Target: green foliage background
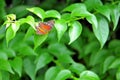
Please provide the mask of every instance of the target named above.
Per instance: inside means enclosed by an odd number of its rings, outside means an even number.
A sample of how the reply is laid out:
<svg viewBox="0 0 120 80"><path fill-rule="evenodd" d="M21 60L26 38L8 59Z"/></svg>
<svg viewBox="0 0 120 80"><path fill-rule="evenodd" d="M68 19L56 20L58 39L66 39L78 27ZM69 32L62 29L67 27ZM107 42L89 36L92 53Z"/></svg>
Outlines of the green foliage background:
<svg viewBox="0 0 120 80"><path fill-rule="evenodd" d="M1 0L0 5L0 80L120 80L120 32L120 24L119 20L120 16L120 1L118 0L60 0L5 0ZM36 25L40 22L45 22L50 20L54 20L55 22L54 26L48 34L40 35L36 34Z"/></svg>

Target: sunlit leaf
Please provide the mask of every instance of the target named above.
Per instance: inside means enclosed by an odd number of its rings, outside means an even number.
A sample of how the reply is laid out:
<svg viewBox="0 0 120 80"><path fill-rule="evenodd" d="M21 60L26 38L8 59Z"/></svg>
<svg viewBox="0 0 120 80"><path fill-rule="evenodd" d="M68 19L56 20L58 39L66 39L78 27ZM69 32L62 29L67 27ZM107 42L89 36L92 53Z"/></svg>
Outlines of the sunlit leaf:
<svg viewBox="0 0 120 80"><path fill-rule="evenodd" d="M61 38L67 29L67 24L66 24L64 19L59 19L61 20L57 20L55 23L55 27L57 31L58 40L59 42Z"/></svg>
<svg viewBox="0 0 120 80"><path fill-rule="evenodd" d="M46 14L45 18L51 18L51 17L60 19L61 17L60 13L58 11L54 10L49 10L44 13Z"/></svg>
<svg viewBox="0 0 120 80"><path fill-rule="evenodd" d="M93 28L94 33L97 38L99 41L101 45L101 49L103 47L108 38L109 30L109 28L107 20L103 17L99 15L98 17L97 15L98 24L98 28L96 29L97 28Z"/></svg>
<svg viewBox="0 0 120 80"><path fill-rule="evenodd" d="M86 18L89 23L91 23L93 28L98 28L98 22L95 15L93 14L89 14Z"/></svg>
<svg viewBox="0 0 120 80"><path fill-rule="evenodd" d="M56 80L66 80L66 79L71 77L72 74L71 74L70 70L61 70L57 75L55 79Z"/></svg>
<svg viewBox="0 0 120 80"><path fill-rule="evenodd" d="M45 11L42 9L38 7L32 7L34 8L30 8L26 9L33 13L37 15L37 16L43 20L45 17Z"/></svg>
<svg viewBox="0 0 120 80"><path fill-rule="evenodd" d="M70 40L69 44L70 44L77 39L80 35L82 31L82 25L77 21L73 21L75 22L72 22L69 30L69 34Z"/></svg>
<svg viewBox="0 0 120 80"><path fill-rule="evenodd" d="M16 15L14 14L9 14L8 13L7 18L9 21L14 20L16 20Z"/></svg>
<svg viewBox="0 0 120 80"><path fill-rule="evenodd" d="M34 49L35 49L39 46L47 39L48 35L48 34L43 35L39 35L35 34L34 37L34 46L35 44Z"/></svg>
<svg viewBox="0 0 120 80"><path fill-rule="evenodd" d="M79 19L86 18L89 23L91 23L93 28L97 28L98 26L97 20L95 15L90 13L90 12L87 11L86 7L79 7L81 8L74 9L71 14L72 17L77 17L78 18L79 16Z"/></svg>
<svg viewBox="0 0 120 80"><path fill-rule="evenodd" d="M83 71L80 75L80 80L100 80L100 77L99 79L98 75L91 71Z"/></svg>
<svg viewBox="0 0 120 80"><path fill-rule="evenodd" d="M8 46L9 41L15 37L16 33L16 32L13 31L12 26L13 25L9 26L9 28L7 28L6 37L6 41Z"/></svg>

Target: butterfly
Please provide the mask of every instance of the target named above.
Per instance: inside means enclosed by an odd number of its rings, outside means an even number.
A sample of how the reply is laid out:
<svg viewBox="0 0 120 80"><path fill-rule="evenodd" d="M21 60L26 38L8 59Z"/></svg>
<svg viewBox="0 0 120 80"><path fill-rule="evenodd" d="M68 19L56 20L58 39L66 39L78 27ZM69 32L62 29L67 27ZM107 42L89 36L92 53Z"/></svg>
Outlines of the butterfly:
<svg viewBox="0 0 120 80"><path fill-rule="evenodd" d="M55 21L54 23L54 20L51 20L47 22L39 22L38 26L36 26L36 33L40 35L42 35L46 34L51 30L54 25Z"/></svg>

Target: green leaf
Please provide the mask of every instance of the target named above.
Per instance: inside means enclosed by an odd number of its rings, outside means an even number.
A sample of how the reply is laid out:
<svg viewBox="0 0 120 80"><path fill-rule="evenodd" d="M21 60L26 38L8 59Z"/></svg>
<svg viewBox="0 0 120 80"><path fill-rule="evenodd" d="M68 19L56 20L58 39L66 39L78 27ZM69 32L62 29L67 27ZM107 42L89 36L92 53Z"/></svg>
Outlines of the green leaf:
<svg viewBox="0 0 120 80"><path fill-rule="evenodd" d="M31 24L31 27L35 30L36 30L35 25L35 21L33 17L31 16L27 16L26 20L26 24L27 22L30 26Z"/></svg>
<svg viewBox="0 0 120 80"><path fill-rule="evenodd" d="M114 39L116 40L113 40L110 42L108 47L110 48L108 49L114 49L120 46L120 40Z"/></svg>
<svg viewBox="0 0 120 80"><path fill-rule="evenodd" d="M10 25L8 29L7 27L6 37L6 41L8 46L9 41L15 37L16 33L17 32L14 32L13 28L12 30L12 25Z"/></svg>
<svg viewBox="0 0 120 80"><path fill-rule="evenodd" d="M36 61L36 71L37 71L52 61L53 58L50 54L46 53L42 53L38 58Z"/></svg>
<svg viewBox="0 0 120 80"><path fill-rule="evenodd" d="M85 17L91 14L87 11L87 10L85 5L82 4L81 6L72 10L71 15L72 17L77 16L78 17L79 16L84 18Z"/></svg>
<svg viewBox="0 0 120 80"><path fill-rule="evenodd" d="M5 53L7 54L8 58L12 58L16 56L16 54L14 50L10 48L6 48L8 49L4 49Z"/></svg>
<svg viewBox="0 0 120 80"><path fill-rule="evenodd" d="M120 67L119 67L116 74L116 80L120 80Z"/></svg>
<svg viewBox="0 0 120 80"><path fill-rule="evenodd" d="M63 15L62 13L61 19L65 19L63 20L68 21L71 19L71 14L69 13L64 13Z"/></svg>
<svg viewBox="0 0 120 80"><path fill-rule="evenodd" d="M90 65L94 66L103 62L106 58L107 56L108 58L108 51L103 49L104 50L99 50L98 52L94 52L94 55L93 52L90 58Z"/></svg>
<svg viewBox="0 0 120 80"><path fill-rule="evenodd" d="M73 21L75 22L72 22L70 27L69 30L69 34L70 40L69 44L70 44L77 39L80 35L82 31L82 25L77 21Z"/></svg>
<svg viewBox="0 0 120 80"><path fill-rule="evenodd" d="M22 44L20 44L19 49L19 54L23 56L31 56L29 55L36 56L37 55L35 51L32 49L34 48L32 48L26 44L24 43Z"/></svg>
<svg viewBox="0 0 120 80"><path fill-rule="evenodd" d="M47 39L48 35L48 34L43 35L39 35L35 34L34 37L34 46L35 44L34 49L35 49L39 46Z"/></svg>
<svg viewBox="0 0 120 80"><path fill-rule="evenodd" d="M46 71L45 76L45 80L55 80L55 76L57 76L57 73L61 70L57 67L51 67Z"/></svg>
<svg viewBox="0 0 120 80"><path fill-rule="evenodd" d="M95 8L97 12L98 12L103 15L110 21L110 12L111 14L110 8L106 5L104 6L100 6L96 8Z"/></svg>
<svg viewBox="0 0 120 80"><path fill-rule="evenodd" d="M24 40L26 40L34 34L35 32L33 28L29 27L29 29L28 29L26 34L25 35Z"/></svg>
<svg viewBox="0 0 120 80"><path fill-rule="evenodd" d="M55 23L55 27L57 31L58 40L59 42L61 38L67 29L67 24L66 24L64 19L59 19L61 20L57 20Z"/></svg>
<svg viewBox="0 0 120 80"><path fill-rule="evenodd" d="M62 63L66 63L64 64L69 63L73 63L74 62L72 58L69 54L64 53L62 54L58 54L60 55L56 58L58 58L58 62Z"/></svg>
<svg viewBox="0 0 120 80"><path fill-rule="evenodd" d="M91 71L83 71L80 75L80 80L100 80L100 77L99 79L98 75Z"/></svg>
<svg viewBox="0 0 120 80"><path fill-rule="evenodd" d="M1 71L2 76L2 80L4 79L5 80L10 80L10 73L6 71Z"/></svg>
<svg viewBox="0 0 120 80"><path fill-rule="evenodd" d="M101 45L101 49L102 48L107 40L109 32L109 28L107 20L103 17L99 15L98 17L97 15L98 24L98 28L96 29L97 28L93 28L94 33L97 38L99 41Z"/></svg>
<svg viewBox="0 0 120 80"><path fill-rule="evenodd" d="M7 60L8 58L7 54L3 51L1 49L0 51L0 59L2 59Z"/></svg>
<svg viewBox="0 0 120 80"><path fill-rule="evenodd" d="M85 8L85 5L81 3L77 3L73 4L69 6L64 9L63 8L63 12L67 12L65 11L71 12L76 9L79 8Z"/></svg>
<svg viewBox="0 0 120 80"><path fill-rule="evenodd" d="M4 80L2 78L2 73L0 71L0 80Z"/></svg>
<svg viewBox="0 0 120 80"><path fill-rule="evenodd" d="M89 12L87 10L85 6L83 6L79 8L73 10L71 14L72 17L78 17L76 18L81 17L78 19L86 18L89 23L91 23L93 28L97 28L98 26L97 20L94 14L92 14Z"/></svg>
<svg viewBox="0 0 120 80"><path fill-rule="evenodd" d="M25 58L24 61L24 69L27 74L31 79L31 80L35 80L35 74L36 76L35 67L36 67L33 60L28 59L30 58Z"/></svg>
<svg viewBox="0 0 120 80"><path fill-rule="evenodd" d="M35 25L35 21L33 17L31 16L26 16L28 17L24 18L18 20L20 24L21 25L25 23L29 24L34 30L36 30Z"/></svg>
<svg viewBox="0 0 120 80"><path fill-rule="evenodd" d="M111 6L112 11L111 12L111 18L114 26L113 29L114 31L116 29L119 19L120 15L118 6L114 5L115 6Z"/></svg>
<svg viewBox="0 0 120 80"><path fill-rule="evenodd" d="M16 14L17 18L20 18L26 16L28 13L29 12L25 9L29 7L30 6L22 5L16 5L18 6L13 7L8 10L9 13L13 13Z"/></svg>
<svg viewBox="0 0 120 80"><path fill-rule="evenodd" d="M93 14L89 14L86 18L89 23L91 23L93 28L97 29L98 27L98 22L95 15Z"/></svg>
<svg viewBox="0 0 120 80"><path fill-rule="evenodd" d="M58 58L60 57L58 56L61 56L65 54L70 55L74 53L68 49L65 45L59 43L55 43L50 45L49 45L48 49L50 53ZM61 48L58 48L59 47Z"/></svg>
<svg viewBox="0 0 120 80"><path fill-rule="evenodd" d="M22 59L19 57L14 57L16 58L12 61L10 61L10 63L13 68L18 74L21 78L22 70Z"/></svg>
<svg viewBox="0 0 120 80"><path fill-rule="evenodd" d="M13 25L11 26L15 34L17 32L20 26L19 22L17 20L16 22L11 24Z"/></svg>
<svg viewBox="0 0 120 80"><path fill-rule="evenodd" d="M85 66L83 64L77 63L73 63L69 68L71 71L79 75L79 74L85 70L86 70Z"/></svg>
<svg viewBox="0 0 120 80"><path fill-rule="evenodd" d="M13 74L14 74L14 73L8 61L9 60L0 59L0 70L8 71L9 72Z"/></svg>
<svg viewBox="0 0 120 80"><path fill-rule="evenodd" d="M16 15L14 14L9 14L8 13L7 18L9 21L16 20Z"/></svg>
<svg viewBox="0 0 120 80"><path fill-rule="evenodd" d="M105 73L108 69L111 64L115 59L115 57L114 56L110 56L106 58L103 65L103 73Z"/></svg>
<svg viewBox="0 0 120 80"><path fill-rule="evenodd" d="M51 18L51 17L60 19L61 17L60 13L58 11L54 10L49 10L44 13L46 14L45 18Z"/></svg>
<svg viewBox="0 0 120 80"><path fill-rule="evenodd" d="M43 20L45 17L45 11L42 9L38 7L32 7L34 8L30 8L26 9L33 13L37 15L37 16Z"/></svg>
<svg viewBox="0 0 120 80"><path fill-rule="evenodd" d="M70 71L68 70L61 70L57 75L55 79L56 80L66 80L66 79L71 77L72 75Z"/></svg>
<svg viewBox="0 0 120 80"><path fill-rule="evenodd" d="M116 58L111 64L109 67L109 69L116 68L118 68L120 65L120 58Z"/></svg>
<svg viewBox="0 0 120 80"><path fill-rule="evenodd" d="M101 0L85 0L85 2L84 2L88 10L91 11L96 8L103 5L103 4Z"/></svg>

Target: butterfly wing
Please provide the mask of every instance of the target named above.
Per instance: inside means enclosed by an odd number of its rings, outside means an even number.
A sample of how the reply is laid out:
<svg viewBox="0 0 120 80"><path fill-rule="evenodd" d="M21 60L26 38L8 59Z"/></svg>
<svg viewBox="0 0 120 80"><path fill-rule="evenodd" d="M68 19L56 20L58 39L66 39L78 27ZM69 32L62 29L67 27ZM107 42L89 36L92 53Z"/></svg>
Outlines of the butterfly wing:
<svg viewBox="0 0 120 80"><path fill-rule="evenodd" d="M38 34L46 34L50 31L54 24L53 20L46 22L40 22L38 26L35 28L37 29L36 32Z"/></svg>

